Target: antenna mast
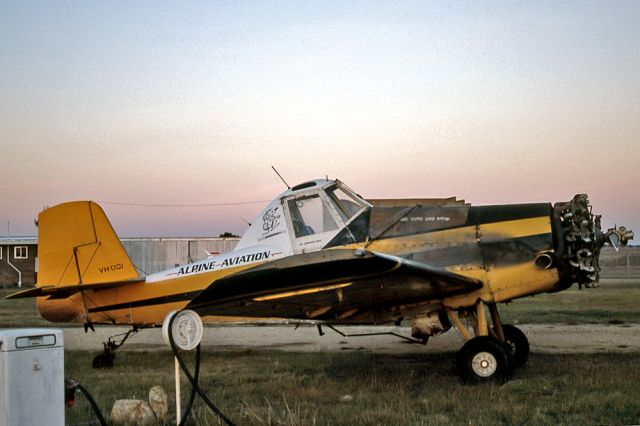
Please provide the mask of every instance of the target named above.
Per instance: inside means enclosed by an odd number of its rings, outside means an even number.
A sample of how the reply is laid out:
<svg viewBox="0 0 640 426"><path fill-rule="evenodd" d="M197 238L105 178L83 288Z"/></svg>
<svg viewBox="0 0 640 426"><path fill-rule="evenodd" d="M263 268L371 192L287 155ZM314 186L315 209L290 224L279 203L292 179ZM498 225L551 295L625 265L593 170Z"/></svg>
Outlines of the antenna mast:
<svg viewBox="0 0 640 426"><path fill-rule="evenodd" d="M287 189L291 189L291 188L283 178L273 165L271 166L274 171L277 175L287 187Z"/></svg>

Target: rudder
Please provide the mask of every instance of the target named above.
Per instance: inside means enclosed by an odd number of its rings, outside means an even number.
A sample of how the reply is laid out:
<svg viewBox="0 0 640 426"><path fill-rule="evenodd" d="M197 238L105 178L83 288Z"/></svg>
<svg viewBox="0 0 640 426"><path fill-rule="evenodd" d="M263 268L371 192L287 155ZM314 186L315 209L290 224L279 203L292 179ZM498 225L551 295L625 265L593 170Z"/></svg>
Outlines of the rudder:
<svg viewBox="0 0 640 426"><path fill-rule="evenodd" d="M38 218L38 235L39 269L37 286L64 286L82 284L108 283L139 278L137 272L101 207L96 203L89 201L80 201L60 204L42 211Z"/></svg>

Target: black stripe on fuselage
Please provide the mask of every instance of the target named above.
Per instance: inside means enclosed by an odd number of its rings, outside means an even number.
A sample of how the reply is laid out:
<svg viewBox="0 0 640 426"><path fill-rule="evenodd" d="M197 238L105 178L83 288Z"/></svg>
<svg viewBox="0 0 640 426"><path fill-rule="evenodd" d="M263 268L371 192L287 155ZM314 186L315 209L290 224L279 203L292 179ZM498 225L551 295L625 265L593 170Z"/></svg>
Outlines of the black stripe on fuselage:
<svg viewBox="0 0 640 426"><path fill-rule="evenodd" d="M135 308L172 303L191 300L199 294L203 290L195 291L194 292L182 293L135 301L121 303L90 308L88 310L89 313L102 312L114 310Z"/></svg>
<svg viewBox="0 0 640 426"><path fill-rule="evenodd" d="M546 216L550 217L552 212L552 206L548 203L532 203L530 204L498 205L494 206L486 206L470 207L468 213L466 226L517 220Z"/></svg>
<svg viewBox="0 0 640 426"><path fill-rule="evenodd" d="M471 207L463 206L445 206L441 207L419 206L409 209L405 215L398 217L397 213L403 210L399 207L390 208L382 207L374 207L371 216L369 231L369 238L377 240L444 231L466 227L473 227L487 224L542 217L551 217L552 208L550 203L535 203L531 204L500 205ZM359 243L366 240L363 236L359 235ZM327 247L333 246L337 242L331 242Z"/></svg>

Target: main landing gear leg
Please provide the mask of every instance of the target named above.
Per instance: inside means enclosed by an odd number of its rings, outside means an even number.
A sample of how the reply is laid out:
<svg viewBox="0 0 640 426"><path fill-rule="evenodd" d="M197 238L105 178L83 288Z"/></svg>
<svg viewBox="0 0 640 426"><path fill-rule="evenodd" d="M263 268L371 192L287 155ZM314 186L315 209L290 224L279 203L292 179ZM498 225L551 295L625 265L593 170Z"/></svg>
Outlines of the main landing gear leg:
<svg viewBox="0 0 640 426"><path fill-rule="evenodd" d="M517 368L525 365L528 360L530 349L528 340L524 333L521 330L514 326L509 324L502 324L496 304L488 304L491 313L492 321L494 326L492 330L497 338L508 345L513 358L513 366Z"/></svg>
<svg viewBox="0 0 640 426"><path fill-rule="evenodd" d="M489 307L493 328L490 328L485 309L485 303L479 300L474 309L465 310L460 313L471 320L475 336L471 336L468 329L464 326L457 313L452 310L448 311L449 317L464 339L465 343L458 353L456 360L457 367L462 380L468 383L477 383L493 381L503 381L509 378L515 366L521 365L526 361L529 351L528 343L522 332L515 327L502 324L495 304L489 304Z"/></svg>
<svg viewBox="0 0 640 426"><path fill-rule="evenodd" d="M112 368L115 357L115 351L122 346L129 337L139 331L138 327L134 325L128 332L108 337L107 342L103 342L104 347L103 352L97 355L93 358L92 365L93 369ZM124 336L118 341L117 339L121 337Z"/></svg>

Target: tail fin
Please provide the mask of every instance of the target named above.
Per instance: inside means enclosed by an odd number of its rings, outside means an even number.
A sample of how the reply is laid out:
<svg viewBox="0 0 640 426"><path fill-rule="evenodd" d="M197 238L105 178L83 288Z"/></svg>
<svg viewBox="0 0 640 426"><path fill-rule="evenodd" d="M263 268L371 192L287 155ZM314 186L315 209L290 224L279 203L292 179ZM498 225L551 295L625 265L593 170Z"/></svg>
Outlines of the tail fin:
<svg viewBox="0 0 640 426"><path fill-rule="evenodd" d="M38 215L38 235L39 269L37 286L64 286L82 284L108 283L139 278L136 270L101 207L90 200L60 204L45 210Z"/></svg>

